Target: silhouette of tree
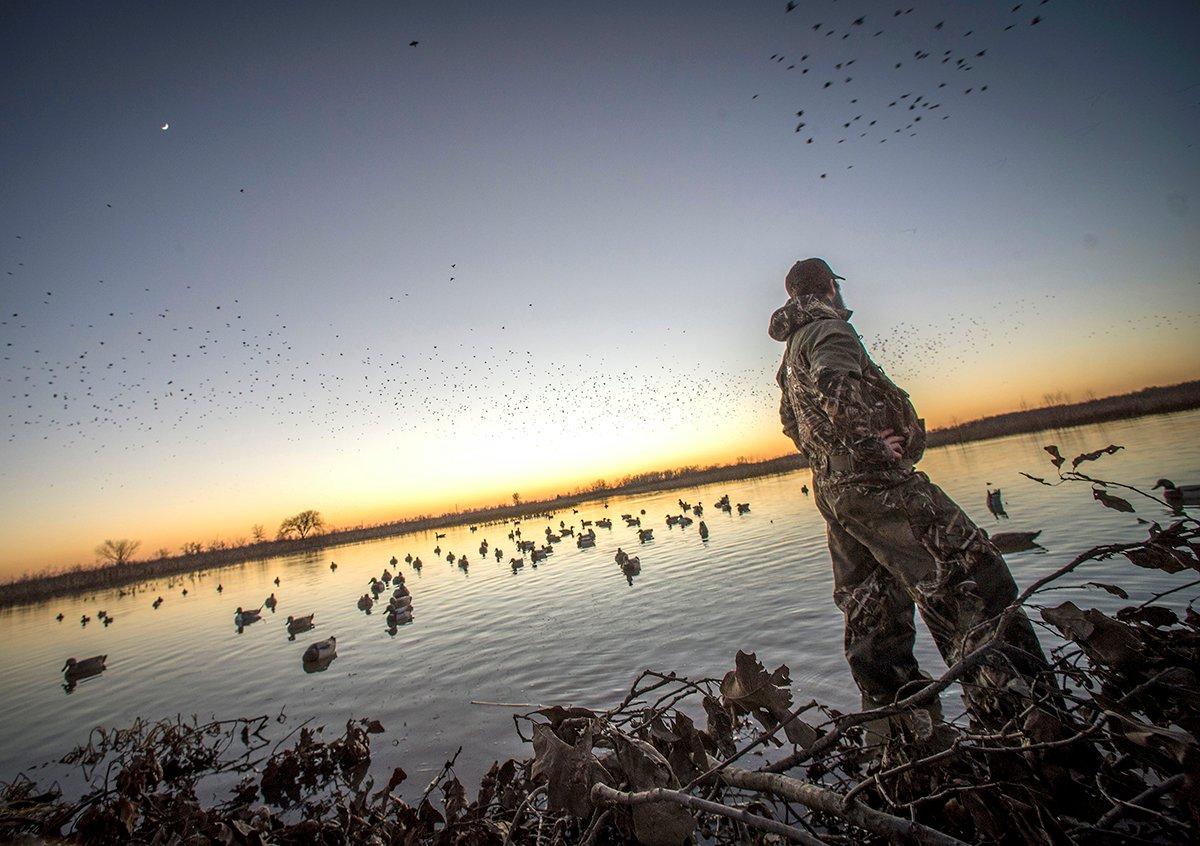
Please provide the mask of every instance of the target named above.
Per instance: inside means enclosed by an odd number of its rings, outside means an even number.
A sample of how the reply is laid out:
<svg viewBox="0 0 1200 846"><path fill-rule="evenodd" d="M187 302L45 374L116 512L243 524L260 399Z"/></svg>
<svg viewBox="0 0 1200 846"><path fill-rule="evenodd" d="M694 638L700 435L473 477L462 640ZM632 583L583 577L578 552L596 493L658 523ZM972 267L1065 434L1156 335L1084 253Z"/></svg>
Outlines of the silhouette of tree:
<svg viewBox="0 0 1200 846"><path fill-rule="evenodd" d="M519 493L512 493L512 498L514 505L520 506L521 501L521 497Z"/></svg>
<svg viewBox="0 0 1200 846"><path fill-rule="evenodd" d="M181 547L181 553L184 555L193 555L198 554L203 551L204 547L202 543L194 541L184 543Z"/></svg>
<svg viewBox="0 0 1200 846"><path fill-rule="evenodd" d="M277 534L278 539L285 539L295 535L302 539L311 534L318 532L325 525L318 511L308 509L282 521Z"/></svg>
<svg viewBox="0 0 1200 846"><path fill-rule="evenodd" d="M123 539L115 540L107 539L95 548L95 554L102 560L113 564L120 565L128 563L141 544L139 540Z"/></svg>
<svg viewBox="0 0 1200 846"><path fill-rule="evenodd" d="M262 524L254 524L252 528L252 537L255 543L259 543L266 540L266 534Z"/></svg>

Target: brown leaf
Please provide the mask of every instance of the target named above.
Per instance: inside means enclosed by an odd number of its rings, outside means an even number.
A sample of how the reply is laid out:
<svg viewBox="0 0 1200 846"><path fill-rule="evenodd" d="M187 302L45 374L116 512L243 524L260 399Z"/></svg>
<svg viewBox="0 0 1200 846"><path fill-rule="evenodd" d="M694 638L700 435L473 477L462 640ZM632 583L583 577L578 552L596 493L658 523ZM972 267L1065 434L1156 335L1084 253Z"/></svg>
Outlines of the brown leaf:
<svg viewBox="0 0 1200 846"><path fill-rule="evenodd" d="M368 734L374 734L383 733L385 730L382 724L377 720L371 720L365 723L365 728Z"/></svg>
<svg viewBox="0 0 1200 846"><path fill-rule="evenodd" d="M547 795L551 809L568 813L578 818L586 819L592 812L590 793L595 783L613 784L611 776L592 754L592 733L590 729L584 732L574 746L566 744L557 736L549 725L538 723L533 728L533 743L535 755L532 771L533 778L545 777L548 786Z"/></svg>
<svg viewBox="0 0 1200 846"><path fill-rule="evenodd" d="M1100 588L1113 595L1125 600L1129 599L1128 593L1121 587L1111 584L1095 582L1088 582L1085 584Z"/></svg>
<svg viewBox="0 0 1200 846"><path fill-rule="evenodd" d="M752 714L766 729L771 730L790 715L792 701L788 668L784 664L769 676L755 654L738 651L735 661L735 669L725 675L720 685L722 698L738 712ZM800 744L815 738L815 729L797 719L790 721L783 729L790 742Z"/></svg>
<svg viewBox="0 0 1200 846"><path fill-rule="evenodd" d="M1131 513L1135 512L1134 507L1126 500L1122 498L1108 493L1099 489L1093 489L1093 498L1098 501L1106 507L1115 510L1122 512Z"/></svg>
<svg viewBox="0 0 1200 846"><path fill-rule="evenodd" d="M1094 608L1084 612L1073 603L1068 601L1055 608L1041 609L1043 619L1060 629L1068 638L1080 644L1089 658L1096 662L1119 668L1136 666L1145 660L1143 642L1130 627L1107 616Z"/></svg>
<svg viewBox="0 0 1200 846"><path fill-rule="evenodd" d="M1109 446L1092 452L1080 454L1072 460L1072 467L1075 468L1080 464L1087 461L1094 461L1104 455L1110 455L1124 448L1121 446L1109 444Z"/></svg>
<svg viewBox="0 0 1200 846"><path fill-rule="evenodd" d="M1144 623L1153 627L1165 627L1177 624L1179 619L1175 612L1168 608L1161 606L1151 605L1144 607L1127 607L1118 611L1116 617L1123 622Z"/></svg>
<svg viewBox="0 0 1200 846"><path fill-rule="evenodd" d="M679 846L689 839L695 827L695 820L689 812L681 806L664 802L660 803L633 806L632 811L635 833L639 842L648 846ZM649 743L617 733L615 742L618 759L633 789L640 791L658 787L679 788L679 783L667 760Z"/></svg>
<svg viewBox="0 0 1200 846"><path fill-rule="evenodd" d="M1060 468L1065 462L1065 458L1060 453L1059 448L1055 445L1045 446L1043 449L1053 457L1051 462L1056 468Z"/></svg>

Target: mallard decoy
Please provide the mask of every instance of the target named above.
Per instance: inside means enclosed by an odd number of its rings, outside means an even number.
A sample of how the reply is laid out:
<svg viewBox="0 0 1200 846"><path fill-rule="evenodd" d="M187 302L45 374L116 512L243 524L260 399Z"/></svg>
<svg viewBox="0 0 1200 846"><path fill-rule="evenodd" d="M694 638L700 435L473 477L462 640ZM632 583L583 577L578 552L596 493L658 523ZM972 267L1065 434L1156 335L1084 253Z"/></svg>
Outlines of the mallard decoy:
<svg viewBox="0 0 1200 846"><path fill-rule="evenodd" d="M264 600L264 606L273 612L275 609L277 604L277 600L273 592L272 592L269 597Z"/></svg>
<svg viewBox="0 0 1200 846"><path fill-rule="evenodd" d="M280 577L276 576L274 580L274 584L278 587L281 583Z"/></svg>
<svg viewBox="0 0 1200 846"><path fill-rule="evenodd" d="M809 490L806 484L802 484L801 491L803 495L808 496L809 494Z"/></svg>
<svg viewBox="0 0 1200 846"><path fill-rule="evenodd" d="M750 503L737 503L736 505L738 514L747 514L750 510Z"/></svg>
<svg viewBox="0 0 1200 846"><path fill-rule="evenodd" d="M1041 535L1041 530L1029 532L1005 532L992 535L990 539L999 551L1003 553L1012 553L1036 549L1045 549L1040 545L1036 543L1036 538Z"/></svg>
<svg viewBox="0 0 1200 846"><path fill-rule="evenodd" d="M62 622L65 618L63 613L61 611L56 617L57 622Z"/></svg>
<svg viewBox="0 0 1200 846"><path fill-rule="evenodd" d="M441 550L440 545L436 545L434 549L434 553L435 555L439 555L441 554Z"/></svg>
<svg viewBox="0 0 1200 846"><path fill-rule="evenodd" d="M1163 489L1163 498L1174 507L1182 505L1200 505L1200 484L1178 486L1169 480L1161 477L1155 484L1152 489Z"/></svg>
<svg viewBox="0 0 1200 846"><path fill-rule="evenodd" d="M291 616L287 617L286 626L289 633L294 635L314 628L313 618L314 614L296 618Z"/></svg>
<svg viewBox="0 0 1200 846"><path fill-rule="evenodd" d="M398 565L398 559L393 555L390 559L390 565L394 567ZM411 555L406 557L406 561L411 562Z"/></svg>
<svg viewBox="0 0 1200 846"><path fill-rule="evenodd" d="M1004 507L1001 490L997 489L994 490L990 488L990 481L987 484L986 502L989 512L997 519L1008 517Z"/></svg>
<svg viewBox="0 0 1200 846"><path fill-rule="evenodd" d="M331 562L330 564L330 568L331 572L336 571L338 564L337 566L336 562Z"/></svg>
<svg viewBox="0 0 1200 846"><path fill-rule="evenodd" d="M523 568L525 564L524 558L518 558L514 557L510 559L509 563L514 573L519 569Z"/></svg>
<svg viewBox="0 0 1200 846"><path fill-rule="evenodd" d="M386 619L388 626L392 628L412 622L413 616L411 607L401 609L389 610Z"/></svg>
<svg viewBox="0 0 1200 846"><path fill-rule="evenodd" d="M701 520L698 528L699 534L702 540L706 540L709 536L709 532L708 528L703 520Z"/></svg>
<svg viewBox="0 0 1200 846"><path fill-rule="evenodd" d="M412 566L414 569L419 571L423 565L421 560L418 556L412 560Z"/></svg>
<svg viewBox="0 0 1200 846"><path fill-rule="evenodd" d="M621 565L621 567L626 576L632 576L640 574L641 570L640 562L640 558L636 556L627 557Z"/></svg>
<svg viewBox="0 0 1200 846"><path fill-rule="evenodd" d="M373 607L374 601L368 594L364 594L357 600L357 607L361 610L369 613L372 607Z"/></svg>
<svg viewBox="0 0 1200 846"><path fill-rule="evenodd" d="M234 617L235 625L241 627L256 622L261 619L261 609L245 610L239 606L236 611Z"/></svg>
<svg viewBox="0 0 1200 846"><path fill-rule="evenodd" d="M105 669L107 655L98 655L79 661L72 657L67 659L63 668L64 675L68 682L96 675Z"/></svg>
<svg viewBox="0 0 1200 846"><path fill-rule="evenodd" d="M216 590L219 594L223 592L223 588L222 584L219 583L217 587L216 586Z"/></svg>
<svg viewBox="0 0 1200 846"><path fill-rule="evenodd" d="M336 637L332 636L325 640L313 643L307 648L303 654L302 659L305 663L318 663L330 661L336 656Z"/></svg>
<svg viewBox="0 0 1200 846"><path fill-rule="evenodd" d="M638 532L639 541L643 543L653 539L653 529L646 528L648 529L640 529Z"/></svg>

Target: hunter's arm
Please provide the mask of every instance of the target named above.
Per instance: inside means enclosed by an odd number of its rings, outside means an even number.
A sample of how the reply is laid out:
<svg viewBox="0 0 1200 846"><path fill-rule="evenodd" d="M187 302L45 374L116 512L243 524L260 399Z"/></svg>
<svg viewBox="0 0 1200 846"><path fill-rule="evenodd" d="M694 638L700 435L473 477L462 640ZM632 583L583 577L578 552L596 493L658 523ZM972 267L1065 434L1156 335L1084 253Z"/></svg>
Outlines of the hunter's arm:
<svg viewBox="0 0 1200 846"><path fill-rule="evenodd" d="M860 340L847 322L833 319L817 321L808 326L798 345L798 354L803 355L820 395L822 407L832 424L838 447L861 461L875 463L891 461L890 454L872 421L872 409L863 396L862 364L866 357Z"/></svg>

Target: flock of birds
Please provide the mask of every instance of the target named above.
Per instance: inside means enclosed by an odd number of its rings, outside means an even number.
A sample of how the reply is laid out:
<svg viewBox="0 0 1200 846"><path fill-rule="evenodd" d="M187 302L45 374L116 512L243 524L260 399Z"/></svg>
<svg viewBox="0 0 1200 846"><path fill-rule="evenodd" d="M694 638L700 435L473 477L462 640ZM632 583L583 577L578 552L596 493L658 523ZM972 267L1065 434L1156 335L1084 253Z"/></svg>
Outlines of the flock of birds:
<svg viewBox="0 0 1200 846"><path fill-rule="evenodd" d="M783 13L807 17L802 30L802 46L795 51L772 53L766 61L783 73L794 75L802 93L788 93L793 105L799 99L793 132L803 138L805 145L838 145L865 140L883 144L893 139L916 137L924 125L949 119L950 97L977 97L990 91L988 82L977 79L976 69L985 67L992 45L986 39L1041 25L1048 0L1014 3L1003 23L974 23L962 17L980 11L965 4L954 11L959 20L942 19L941 13L921 15L914 6L897 8L890 15L858 14L833 22L812 4L788 2ZM864 74L886 73L892 93L880 99L861 92ZM891 27L898 31L882 51L890 55L885 64L859 57L858 52L887 33ZM881 51L873 48L867 51L876 60ZM819 122L813 118L815 107L823 117ZM825 179L830 175L824 170L818 178ZM750 98L759 101L759 92Z"/></svg>

